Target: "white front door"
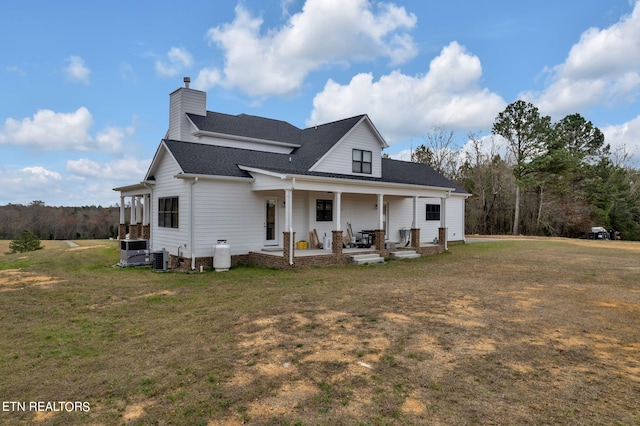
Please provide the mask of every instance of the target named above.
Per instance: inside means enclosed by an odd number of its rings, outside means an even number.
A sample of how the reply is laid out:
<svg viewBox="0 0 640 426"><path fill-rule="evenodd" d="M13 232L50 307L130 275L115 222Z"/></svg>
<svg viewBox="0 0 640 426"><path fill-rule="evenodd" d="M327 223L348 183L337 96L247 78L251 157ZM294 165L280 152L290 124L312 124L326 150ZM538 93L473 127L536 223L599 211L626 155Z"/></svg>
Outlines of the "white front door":
<svg viewBox="0 0 640 426"><path fill-rule="evenodd" d="M264 245L278 245L278 198L266 198L264 203L265 207L264 234Z"/></svg>

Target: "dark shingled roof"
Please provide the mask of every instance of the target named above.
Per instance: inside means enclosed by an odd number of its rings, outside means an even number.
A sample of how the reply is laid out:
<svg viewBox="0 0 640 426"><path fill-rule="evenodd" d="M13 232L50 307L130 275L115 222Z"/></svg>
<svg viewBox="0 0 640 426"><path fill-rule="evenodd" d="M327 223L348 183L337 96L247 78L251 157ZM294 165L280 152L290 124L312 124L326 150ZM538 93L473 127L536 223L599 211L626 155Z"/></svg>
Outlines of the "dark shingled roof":
<svg viewBox="0 0 640 426"><path fill-rule="evenodd" d="M240 169L239 165L257 168L283 174L292 174L360 180L409 184L437 187L455 188L455 193L466 193L462 189L438 173L427 165L383 158L382 163L382 177L361 176L316 172L310 172L309 169L315 162L314 156L302 156L295 153L289 154L282 154L188 142L165 140L165 144L182 169L184 173L191 174L212 175L238 177L251 177L249 173ZM329 131L318 126L319 131Z"/></svg>
<svg viewBox="0 0 640 426"><path fill-rule="evenodd" d="M215 112L207 111L207 115L203 116L192 114L187 114L196 127L201 130L251 138L296 144L300 144L300 129L286 122L257 116L242 114L236 116Z"/></svg>
<svg viewBox="0 0 640 426"><path fill-rule="evenodd" d="M290 154L282 154L188 142L169 140L164 141L169 150L179 164L184 173L192 174L240 177L250 177L249 173L239 169L239 165L285 174L309 175L367 181L389 182L438 187L456 188L456 193L466 192L426 165L382 158L382 177L360 176L315 172L308 171L312 166L366 116L362 115L304 129L300 129L284 121L243 114L232 115L208 111L206 116L187 114L198 130L242 137L288 143L298 145Z"/></svg>

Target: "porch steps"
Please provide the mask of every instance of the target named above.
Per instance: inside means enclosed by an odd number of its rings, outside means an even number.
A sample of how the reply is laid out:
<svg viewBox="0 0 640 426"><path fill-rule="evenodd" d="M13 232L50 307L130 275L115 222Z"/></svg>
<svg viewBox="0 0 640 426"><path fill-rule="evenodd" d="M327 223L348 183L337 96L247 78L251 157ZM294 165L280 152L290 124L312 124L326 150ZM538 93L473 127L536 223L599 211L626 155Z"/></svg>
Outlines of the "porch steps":
<svg viewBox="0 0 640 426"><path fill-rule="evenodd" d="M356 265L360 265L372 263L384 263L384 259L375 253L368 254L354 255L350 256L351 262Z"/></svg>
<svg viewBox="0 0 640 426"><path fill-rule="evenodd" d="M390 256L393 259L412 259L419 258L422 256L419 254L414 250L399 250L401 251L396 251L391 253Z"/></svg>

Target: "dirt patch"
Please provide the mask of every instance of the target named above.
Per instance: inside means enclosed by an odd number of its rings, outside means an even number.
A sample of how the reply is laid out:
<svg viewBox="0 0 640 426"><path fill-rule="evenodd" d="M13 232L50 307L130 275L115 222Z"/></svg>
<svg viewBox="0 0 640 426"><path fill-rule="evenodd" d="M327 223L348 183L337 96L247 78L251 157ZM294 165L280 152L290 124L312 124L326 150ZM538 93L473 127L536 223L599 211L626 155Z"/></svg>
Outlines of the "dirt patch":
<svg viewBox="0 0 640 426"><path fill-rule="evenodd" d="M43 422L52 418L53 418L56 413L52 412L49 412L39 411L35 413L33 418L32 421L38 423Z"/></svg>
<svg viewBox="0 0 640 426"><path fill-rule="evenodd" d="M105 245L92 245L90 246L85 246L71 247L66 250L71 251L80 251L84 250L100 248L105 248L109 246Z"/></svg>
<svg viewBox="0 0 640 426"><path fill-rule="evenodd" d="M19 269L8 269L0 271L0 292L20 290L29 287L49 288L53 285L65 281L58 278L49 276L33 274Z"/></svg>
<svg viewBox="0 0 640 426"><path fill-rule="evenodd" d="M105 308L122 305L136 300L149 298L155 296L172 296L178 294L174 291L170 290L163 290L161 291L153 292L127 298L121 298L117 296L111 295L109 296L109 300L103 303L99 303L90 305L89 309L98 309Z"/></svg>
<svg viewBox="0 0 640 426"><path fill-rule="evenodd" d="M151 406L155 404L155 401L145 401L135 404L129 405L127 406L123 415L123 420L126 422L136 420L142 417L145 413L146 408Z"/></svg>

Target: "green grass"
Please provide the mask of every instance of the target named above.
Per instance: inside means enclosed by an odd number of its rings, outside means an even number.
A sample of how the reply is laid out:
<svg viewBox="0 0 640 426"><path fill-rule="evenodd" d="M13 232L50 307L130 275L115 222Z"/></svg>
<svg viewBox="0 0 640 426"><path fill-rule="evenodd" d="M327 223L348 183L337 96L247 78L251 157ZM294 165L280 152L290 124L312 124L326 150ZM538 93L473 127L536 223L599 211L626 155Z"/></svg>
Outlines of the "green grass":
<svg viewBox="0 0 640 426"><path fill-rule="evenodd" d="M450 254L365 268L346 266L284 271L241 266L226 273L154 273L148 268L117 268L118 252L115 241L91 241L72 251L65 243L45 242L45 249L30 253L0 256L0 398L4 401L89 401L90 413L68 413L0 412L0 424L207 424L215 421L256 424L456 424L481 423L534 424L638 424L637 396L640 392L640 371L636 360L640 345L640 268L636 267L640 243L543 240L530 242L507 241L450 247Z"/></svg>

